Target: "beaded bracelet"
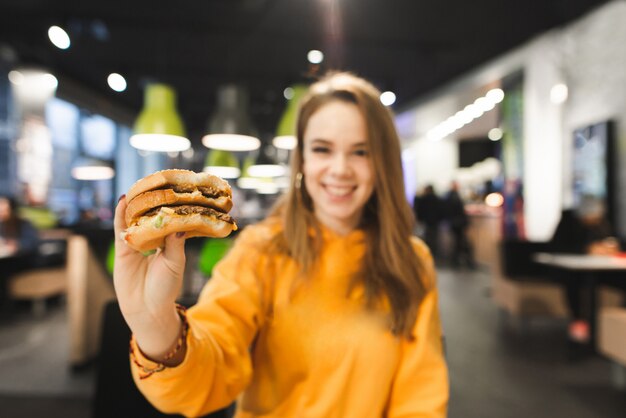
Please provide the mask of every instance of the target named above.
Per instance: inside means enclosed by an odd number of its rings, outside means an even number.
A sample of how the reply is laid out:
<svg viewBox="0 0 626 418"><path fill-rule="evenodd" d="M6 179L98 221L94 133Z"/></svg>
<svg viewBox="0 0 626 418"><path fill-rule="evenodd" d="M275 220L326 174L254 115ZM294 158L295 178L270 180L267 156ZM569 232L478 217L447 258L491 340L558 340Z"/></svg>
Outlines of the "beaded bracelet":
<svg viewBox="0 0 626 418"><path fill-rule="evenodd" d="M167 367L164 362L173 358L180 350L183 346L189 329L189 325L186 314L186 308L180 304L176 304L176 309L183 322L183 326L182 331L177 340L175 347L163 357L163 361L158 363L153 367L148 367L140 363L135 354L132 342L133 337L131 337L131 342L129 348L129 353L132 361L143 373L138 376L142 380L151 376L152 374L160 372L166 369Z"/></svg>

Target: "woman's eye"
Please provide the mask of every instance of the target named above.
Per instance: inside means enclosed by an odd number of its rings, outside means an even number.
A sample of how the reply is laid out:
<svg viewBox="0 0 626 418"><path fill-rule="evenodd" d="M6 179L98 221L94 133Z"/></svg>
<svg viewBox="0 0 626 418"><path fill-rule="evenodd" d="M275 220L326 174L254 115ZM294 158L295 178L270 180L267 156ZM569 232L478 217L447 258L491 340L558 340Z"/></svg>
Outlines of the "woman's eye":
<svg viewBox="0 0 626 418"><path fill-rule="evenodd" d="M355 150L354 153L356 156L360 156L364 157L369 155L368 151L365 149L358 149L360 150Z"/></svg>
<svg viewBox="0 0 626 418"><path fill-rule="evenodd" d="M312 152L317 153L326 153L330 152L330 149L327 147L317 146L312 148Z"/></svg>

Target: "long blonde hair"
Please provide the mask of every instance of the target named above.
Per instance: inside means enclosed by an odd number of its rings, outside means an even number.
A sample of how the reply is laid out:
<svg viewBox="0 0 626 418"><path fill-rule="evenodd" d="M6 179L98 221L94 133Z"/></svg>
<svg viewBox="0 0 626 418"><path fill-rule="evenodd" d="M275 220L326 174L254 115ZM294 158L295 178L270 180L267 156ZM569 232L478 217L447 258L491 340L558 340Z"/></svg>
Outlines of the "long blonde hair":
<svg viewBox="0 0 626 418"><path fill-rule="evenodd" d="M353 284L362 283L365 289L366 305L372 306L386 296L391 308L391 329L395 334L410 337L419 305L425 294L428 286L423 278L424 268L416 254L411 242L414 219L411 209L405 197L400 144L391 113L379 100L380 92L370 83L349 73L333 73L313 84L300 105L297 126L297 146L293 151L291 165L293 175L290 188L274 208L272 215L280 217L284 225L283 233L276 236L272 246L294 258L304 275L314 266L321 246L320 229L314 214L313 202L305 187L302 177L303 161L303 137L310 117L325 104L334 101L343 101L356 105L364 117L368 134L368 147L374 173L375 182L374 191L364 209L360 225L366 235L366 251L361 268L353 279Z"/></svg>

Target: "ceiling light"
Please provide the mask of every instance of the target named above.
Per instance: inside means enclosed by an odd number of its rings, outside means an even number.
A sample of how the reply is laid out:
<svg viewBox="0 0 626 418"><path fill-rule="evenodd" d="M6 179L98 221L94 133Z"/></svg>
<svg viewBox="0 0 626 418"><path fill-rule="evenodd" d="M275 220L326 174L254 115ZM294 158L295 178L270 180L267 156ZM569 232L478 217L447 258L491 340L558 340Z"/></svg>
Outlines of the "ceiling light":
<svg viewBox="0 0 626 418"><path fill-rule="evenodd" d="M97 159L85 157L79 157L73 165L71 172L72 177L78 180L92 181L101 180L109 180L115 176L115 170L107 163Z"/></svg>
<svg viewBox="0 0 626 418"><path fill-rule="evenodd" d="M277 164L271 156L272 150L271 146L269 144L260 150L259 155L253 165L247 166L246 172L247 176L267 178L284 176L287 171L283 165Z"/></svg>
<svg viewBox="0 0 626 418"><path fill-rule="evenodd" d="M164 84L149 84L145 90L144 105L134 125L134 134L130 139L130 144L135 148L146 151L169 152L186 150L191 146L190 142L185 136L185 132L182 120L175 108L176 95L172 87Z"/></svg>
<svg viewBox="0 0 626 418"><path fill-rule="evenodd" d="M8 77L9 81L13 84L17 86L21 85L24 81L25 78L23 74L19 71L14 70L9 72Z"/></svg>
<svg viewBox="0 0 626 418"><path fill-rule="evenodd" d="M308 61L312 64L320 64L322 61L323 63L324 55L321 51L317 50L310 50L307 55L307 57Z"/></svg>
<svg viewBox="0 0 626 418"><path fill-rule="evenodd" d="M474 118L470 111L468 112L464 110L462 111L457 112L457 117L461 120L464 125L472 122Z"/></svg>
<svg viewBox="0 0 626 418"><path fill-rule="evenodd" d="M48 36L53 45L60 49L64 50L70 47L71 43L69 36L65 30L58 26L51 26L48 30Z"/></svg>
<svg viewBox="0 0 626 418"><path fill-rule="evenodd" d="M248 114L248 97L247 93L243 87L235 85L225 85L219 87L217 98L217 109L208 121L208 134L202 138L202 144L208 148L232 151L248 151L260 148L260 141L256 136L256 131Z"/></svg>
<svg viewBox="0 0 626 418"><path fill-rule="evenodd" d="M277 136L273 138L272 143L276 148L290 150L295 149L297 142L297 137L293 135L280 135L282 136Z"/></svg>
<svg viewBox="0 0 626 418"><path fill-rule="evenodd" d="M501 139L503 135L503 134L502 130L499 128L492 128L488 133L488 138L492 141L497 141Z"/></svg>
<svg viewBox="0 0 626 418"><path fill-rule="evenodd" d="M280 191L278 186L272 183L266 182L261 182L257 185L256 190L258 194L260 194L271 195L276 194Z"/></svg>
<svg viewBox="0 0 626 418"><path fill-rule="evenodd" d="M461 110L449 117L427 132L427 139L434 141L441 140L481 116L486 112L495 108L496 104L501 102L504 98L504 93L502 89L497 88L489 91L485 96L477 98L474 102L466 106ZM496 131L491 135L496 136Z"/></svg>
<svg viewBox="0 0 626 418"><path fill-rule="evenodd" d="M552 103L557 104L562 104L567 100L568 96L568 86L562 83L560 83L553 86L550 91L550 99Z"/></svg>
<svg viewBox="0 0 626 418"><path fill-rule="evenodd" d="M237 179L237 186L242 189L256 189L260 182L260 179L255 177L241 177Z"/></svg>
<svg viewBox="0 0 626 418"><path fill-rule="evenodd" d="M394 104L396 100L396 96L393 92L389 91L384 91L386 92L381 93L380 98L381 103L386 106L390 106Z"/></svg>
<svg viewBox="0 0 626 418"><path fill-rule="evenodd" d="M463 120L459 117L458 113L449 118L450 127L451 125L454 130L457 130L464 126Z"/></svg>
<svg viewBox="0 0 626 418"><path fill-rule="evenodd" d="M260 140L253 136L237 134L209 134L202 137L202 142L205 147L218 150L233 151L247 151L257 149L260 147Z"/></svg>
<svg viewBox="0 0 626 418"><path fill-rule="evenodd" d="M234 179L240 177L241 171L239 167L237 158L229 151L213 149L209 151L205 159L205 165L202 171L227 179Z"/></svg>
<svg viewBox="0 0 626 418"><path fill-rule="evenodd" d="M476 99L474 103L478 108L485 112L486 112L494 108L495 104L491 101L489 100L485 97L481 97L477 99Z"/></svg>
<svg viewBox="0 0 626 418"><path fill-rule="evenodd" d="M190 142L186 137L182 136L159 133L135 134L130 137L130 145L138 150L160 152L168 152L185 150L191 146Z"/></svg>
<svg viewBox="0 0 626 418"><path fill-rule="evenodd" d="M255 164L248 169L248 173L254 177L278 177L283 176L286 172L285 167L277 164Z"/></svg>
<svg viewBox="0 0 626 418"><path fill-rule="evenodd" d="M107 80L109 87L113 90L119 92L125 91L127 87L127 83L124 77L121 75L117 73L112 73L108 76Z"/></svg>
<svg viewBox="0 0 626 418"><path fill-rule="evenodd" d="M473 103L468 105L463 109L470 115L471 115L473 119L479 118L479 117L483 115L484 111L474 104Z"/></svg>
<svg viewBox="0 0 626 418"><path fill-rule="evenodd" d="M270 195L279 193L280 189L280 185L276 182L277 178L259 178L257 182L255 189L258 194L265 194Z"/></svg>
<svg viewBox="0 0 626 418"><path fill-rule="evenodd" d="M504 98L504 93L502 89L496 88L487 92L486 96L485 97L489 100L493 102L495 104L500 103Z"/></svg>
<svg viewBox="0 0 626 418"><path fill-rule="evenodd" d="M224 179L237 179L240 175L240 169L233 167L211 166L205 166L203 171L216 176L220 177Z"/></svg>
<svg viewBox="0 0 626 418"><path fill-rule="evenodd" d="M284 98L288 100L291 100L294 96L295 93L293 88L292 87L288 87L284 89L283 94Z"/></svg>
<svg viewBox="0 0 626 418"><path fill-rule="evenodd" d="M241 177L237 179L237 186L242 189L255 189L261 180L260 178L256 177L251 177L248 171L249 167L253 165L255 161L255 157L251 154L248 154L244 159L242 164Z"/></svg>

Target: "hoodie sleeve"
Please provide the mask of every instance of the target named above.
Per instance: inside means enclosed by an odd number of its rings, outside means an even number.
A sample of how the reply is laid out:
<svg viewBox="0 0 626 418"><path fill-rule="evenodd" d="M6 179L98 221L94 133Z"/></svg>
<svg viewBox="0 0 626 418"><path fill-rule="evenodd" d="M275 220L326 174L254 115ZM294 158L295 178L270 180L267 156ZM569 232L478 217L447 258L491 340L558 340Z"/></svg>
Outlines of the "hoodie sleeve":
<svg viewBox="0 0 626 418"><path fill-rule="evenodd" d="M139 368L131 362L132 375L139 389L156 408L166 413L178 413L188 416L200 416L229 405L250 382L252 374L252 363L249 349L264 319L263 292L257 272L261 257L255 242L253 227L249 227L240 236L233 248L214 268L213 276L203 290L197 304L188 310L189 332L187 338L187 350L185 360L176 367L168 368L145 379L139 379ZM140 363L151 368L155 363L142 356L135 345L135 352Z"/></svg>
<svg viewBox="0 0 626 418"><path fill-rule="evenodd" d="M390 396L387 418L445 418L447 414L447 407L449 392L448 373L443 351L442 334L438 302L438 293L435 282L435 272L432 257L424 244L420 242L415 245L418 255L425 265L427 277L426 282L433 284L420 305L413 331L414 340L403 340L401 347L401 360L395 375Z"/></svg>

